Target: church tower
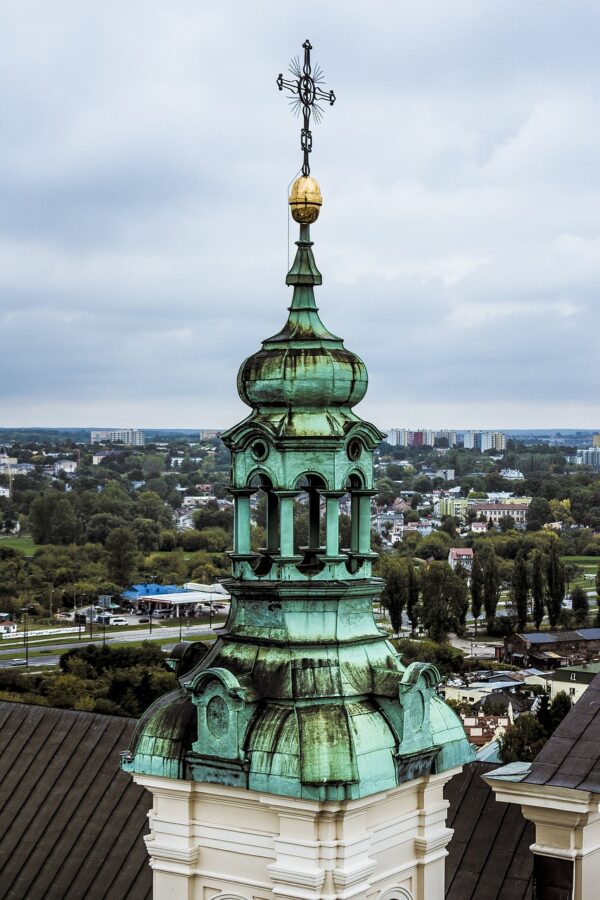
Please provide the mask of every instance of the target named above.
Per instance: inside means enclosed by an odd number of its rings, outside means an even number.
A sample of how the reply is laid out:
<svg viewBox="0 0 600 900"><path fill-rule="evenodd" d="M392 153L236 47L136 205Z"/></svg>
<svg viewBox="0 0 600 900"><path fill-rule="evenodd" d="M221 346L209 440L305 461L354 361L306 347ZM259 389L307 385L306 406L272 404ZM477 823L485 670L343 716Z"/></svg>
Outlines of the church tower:
<svg viewBox="0 0 600 900"><path fill-rule="evenodd" d="M459 719L435 694L440 675L431 664L413 663L407 669L373 616L373 603L383 583L372 575L370 535L374 450L384 435L353 411L367 391L366 365L323 325L315 301L315 288L322 284L310 234L322 207L321 189L310 173L310 117L318 99L335 100L314 82L308 40L294 81L277 80L280 87L296 93L303 112L303 173L293 184L289 204L300 231L296 255L286 280L293 294L286 324L241 365L237 383L240 396L252 413L222 436L232 455L230 491L235 501L230 616L208 653L199 645L179 646L177 665L181 688L157 701L143 716L121 765L155 796L147 842L154 874L154 900L443 900L445 847L452 833L445 825L444 784L472 754ZM266 517L264 548L252 546L252 515L258 507ZM340 540L340 500L349 501L351 525L347 541ZM307 511L308 524L299 535L297 509Z"/></svg>

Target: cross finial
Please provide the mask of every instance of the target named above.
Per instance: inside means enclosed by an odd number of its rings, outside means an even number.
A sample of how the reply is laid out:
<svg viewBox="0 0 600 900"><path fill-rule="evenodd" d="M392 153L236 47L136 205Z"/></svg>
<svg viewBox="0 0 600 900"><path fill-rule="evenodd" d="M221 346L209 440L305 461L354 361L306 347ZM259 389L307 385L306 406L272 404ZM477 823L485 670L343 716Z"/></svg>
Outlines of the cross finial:
<svg viewBox="0 0 600 900"><path fill-rule="evenodd" d="M277 84L280 91L285 88L291 93L290 103L296 115L303 113L303 126L301 132L301 148L303 152L302 174L307 177L310 173L309 155L312 150L312 133L310 127L311 113L316 123L321 121L323 110L317 101L324 100L333 105L336 99L333 90L327 91L320 87L324 79L322 71L317 63L313 72L311 65L310 53L313 48L308 38L303 44L304 58L302 66L298 56L294 57L290 63L289 70L294 79L285 79L281 73L277 79Z"/></svg>

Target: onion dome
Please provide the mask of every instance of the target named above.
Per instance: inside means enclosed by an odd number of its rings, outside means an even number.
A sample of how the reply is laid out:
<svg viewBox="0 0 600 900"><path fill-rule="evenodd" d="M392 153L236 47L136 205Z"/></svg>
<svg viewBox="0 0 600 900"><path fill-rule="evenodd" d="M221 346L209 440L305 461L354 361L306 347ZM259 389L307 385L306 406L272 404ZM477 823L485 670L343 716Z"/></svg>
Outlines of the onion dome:
<svg viewBox="0 0 600 900"><path fill-rule="evenodd" d="M362 400L367 390L368 382L366 367L358 356L345 348L342 339L332 334L321 321L315 301L313 288L323 283L314 259L308 223L316 221L322 202L319 185L314 178L301 176L293 185L289 201L294 219L300 223L300 237L294 262L285 282L295 288L287 322L281 331L263 342L262 349L245 360L238 373L238 393L244 402L254 409L280 407L315 408L340 407L351 408Z"/></svg>

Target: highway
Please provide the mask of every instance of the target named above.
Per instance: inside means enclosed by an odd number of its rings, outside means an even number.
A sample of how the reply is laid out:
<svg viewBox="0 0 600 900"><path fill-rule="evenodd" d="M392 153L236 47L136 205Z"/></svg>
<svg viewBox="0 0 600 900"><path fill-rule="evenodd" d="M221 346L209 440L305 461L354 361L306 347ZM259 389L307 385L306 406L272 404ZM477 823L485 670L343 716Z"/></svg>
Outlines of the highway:
<svg viewBox="0 0 600 900"><path fill-rule="evenodd" d="M178 620L173 620L173 625L154 622L151 634L148 626L140 627L135 619L136 627L132 626L126 631L111 633L111 627L107 625L105 637L103 627L94 625L93 630L93 643L102 643L106 640L106 645L136 642L144 640L158 640L173 639L173 645L180 641L180 628ZM82 630L80 640L76 635L74 640L57 642L50 636L44 639L38 640L31 638L28 643L30 660L30 666L48 666L57 665L60 656L68 650L77 648L90 643L89 627ZM218 628L224 623L215 621L213 629L209 624L197 624L187 627L182 621L181 640L186 640L204 634L214 634L214 628ZM0 668L17 667L13 661L17 656L22 657L24 648L22 644L5 649L0 645ZM39 655L41 651L47 651L49 655ZM17 663L20 668L23 663Z"/></svg>

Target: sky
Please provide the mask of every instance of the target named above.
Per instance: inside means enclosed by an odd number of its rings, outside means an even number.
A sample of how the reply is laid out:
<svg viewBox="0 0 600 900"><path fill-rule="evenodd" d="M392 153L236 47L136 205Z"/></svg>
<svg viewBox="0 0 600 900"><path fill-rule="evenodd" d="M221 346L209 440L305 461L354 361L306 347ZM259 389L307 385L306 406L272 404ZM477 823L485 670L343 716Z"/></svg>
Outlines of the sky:
<svg viewBox="0 0 600 900"><path fill-rule="evenodd" d="M234 0L0 0L0 426L224 428L250 412L237 397L235 378L239 364L282 326L292 294L284 283L296 225L288 231L287 189L301 165L298 124L274 81L308 37L337 101L313 132L312 172L320 183L325 203L311 237L324 285L316 290L322 319L368 365L369 392L356 411L382 428L600 428L600 396L595 356L600 326L600 10L598 2L485 0L334 0L296 4Z"/></svg>

